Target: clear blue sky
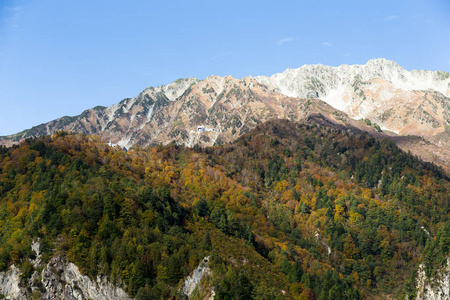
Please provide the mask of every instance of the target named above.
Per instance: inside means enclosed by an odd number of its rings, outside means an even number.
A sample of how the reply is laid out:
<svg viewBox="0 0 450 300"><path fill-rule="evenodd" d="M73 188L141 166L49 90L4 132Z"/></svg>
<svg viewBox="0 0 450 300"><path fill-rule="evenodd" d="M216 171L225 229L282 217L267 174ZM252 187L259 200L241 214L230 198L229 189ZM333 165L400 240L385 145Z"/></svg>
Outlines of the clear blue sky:
<svg viewBox="0 0 450 300"><path fill-rule="evenodd" d="M167 84L179 78L192 76L202 79L210 75L232 75L239 78L249 75L269 75L306 64L322 64L336 66L343 64L364 64L368 59L381 57L394 60L407 69L422 69L450 71L450 5L448 0L362 1L210 1L181 0L165 1L69 0L0 0L0 135L11 134L65 115L76 115L89 108L99 105L109 106L127 97L135 96L146 87Z"/></svg>

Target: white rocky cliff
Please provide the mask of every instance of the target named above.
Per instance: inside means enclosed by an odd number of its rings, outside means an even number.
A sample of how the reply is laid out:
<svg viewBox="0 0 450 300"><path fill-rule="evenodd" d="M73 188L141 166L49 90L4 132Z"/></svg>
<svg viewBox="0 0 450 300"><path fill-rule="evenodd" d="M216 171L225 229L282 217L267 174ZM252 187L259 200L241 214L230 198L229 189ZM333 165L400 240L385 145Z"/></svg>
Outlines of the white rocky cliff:
<svg viewBox="0 0 450 300"><path fill-rule="evenodd" d="M61 255L56 255L51 259L47 265L43 266L40 257L40 247L38 241L33 241L32 248L36 253L37 257L32 263L36 269L43 267L41 272L35 271L25 283L21 282L21 271L13 265L5 272L0 272L0 294L7 299L16 300L28 299L38 297L35 299L53 299L76 300L90 299L95 300L130 299L123 289L116 287L108 281L106 277L97 276L95 280L91 280L88 276L82 275L77 266L69 262Z"/></svg>
<svg viewBox="0 0 450 300"><path fill-rule="evenodd" d="M201 286L202 279L206 278L212 275L212 271L209 267L209 256L204 258L194 270L191 275L186 278L181 289L184 294L189 298L187 299L192 299L195 293L195 292L203 294L203 299L214 299L214 289L206 286Z"/></svg>
<svg viewBox="0 0 450 300"><path fill-rule="evenodd" d="M434 278L428 278L426 277L423 264L420 265L418 271L416 279L416 285L417 291L415 300L441 300L450 299L450 259L447 259L446 265L439 270L438 271Z"/></svg>
<svg viewBox="0 0 450 300"><path fill-rule="evenodd" d="M13 265L5 272L0 272L0 297L3 296L9 299L27 299L20 286L20 270Z"/></svg>
<svg viewBox="0 0 450 300"><path fill-rule="evenodd" d="M423 135L417 133L424 132L424 135L442 132L443 128L437 129L438 126L418 126L417 131L407 125L422 125L433 119L439 120L446 125L450 125L449 99L450 95L450 78L449 73L439 71L435 72L423 70L407 71L395 62L384 59L374 59L369 61L364 65L342 65L338 67L332 67L320 65L306 65L296 69L289 69L282 73L276 74L270 77L258 76L256 80L272 89L290 97L305 98L318 98L356 119L368 118L376 122L386 129L398 133Z"/></svg>
<svg viewBox="0 0 450 300"><path fill-rule="evenodd" d="M369 60L365 65L342 65L338 67L325 66L320 64L316 65L305 65L296 69L288 69L282 73L276 74L270 77L261 76L255 77L256 80L269 86L277 88L282 93L292 97L307 98L314 96L330 102L332 106L333 99L330 97L346 90L355 83L355 78L361 82L365 82L375 79L381 79L389 82L395 87L406 91L431 89L439 92L446 96L450 96L450 78L448 73L440 71L435 72L423 70L417 70L407 71L395 62L381 58ZM310 94L312 90L316 90L316 94Z"/></svg>

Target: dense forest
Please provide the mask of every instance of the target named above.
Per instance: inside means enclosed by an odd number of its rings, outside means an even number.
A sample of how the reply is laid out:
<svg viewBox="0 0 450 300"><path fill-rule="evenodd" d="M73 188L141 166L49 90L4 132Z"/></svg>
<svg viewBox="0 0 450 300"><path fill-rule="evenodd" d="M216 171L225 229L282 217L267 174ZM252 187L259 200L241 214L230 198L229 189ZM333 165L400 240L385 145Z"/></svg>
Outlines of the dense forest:
<svg viewBox="0 0 450 300"><path fill-rule="evenodd" d="M184 299L180 289L183 281L207 255L212 273L193 296L198 300L213 288L217 299L377 299L415 297L414 275L419 263L425 262L427 277L445 263L450 247L450 179L439 168L402 151L391 141L333 126L317 117L303 124L280 120L267 122L230 144L208 148L188 148L177 145L132 148L127 151L109 146L97 137L62 132L49 136L27 140L11 148L0 147L0 272L14 264L22 270L22 284L26 285L34 269L30 261L35 254L31 249L31 242L39 237L42 246L44 263L59 252L90 276L105 275L135 299Z"/></svg>

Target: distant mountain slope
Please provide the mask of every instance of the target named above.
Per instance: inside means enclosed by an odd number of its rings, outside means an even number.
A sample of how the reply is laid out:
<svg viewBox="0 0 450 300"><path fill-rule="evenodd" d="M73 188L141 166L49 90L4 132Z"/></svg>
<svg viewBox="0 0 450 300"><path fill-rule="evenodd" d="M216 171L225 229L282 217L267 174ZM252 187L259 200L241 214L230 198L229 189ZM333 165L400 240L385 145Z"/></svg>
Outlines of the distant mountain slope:
<svg viewBox="0 0 450 300"><path fill-rule="evenodd" d="M258 81L288 96L300 98L320 98L332 106L345 112L354 118L367 118L378 123L381 127L401 134L432 135L445 131L442 125L450 125L449 99L450 93L450 82L449 73L439 71L435 72L422 70L407 71L394 62L383 59L370 60L366 65L342 65L338 67L331 67L320 65L307 65L294 70L289 69L282 73L267 77L255 77Z"/></svg>
<svg viewBox="0 0 450 300"><path fill-rule="evenodd" d="M11 136L1 138L0 143L7 145L28 137L50 134L59 130L96 134L107 141L128 148L135 144L167 144L173 141L190 146L197 144L208 146L223 142L229 142L252 129L258 124L274 118L285 118L298 122L313 113L318 113L343 124L349 123L364 130L389 131L388 136L404 136L415 135L425 138L425 144L416 146L413 138L403 138L401 146L429 160L450 168L450 141L449 137L450 115L450 80L448 72L407 71L394 62L383 59L374 59L363 65L331 67L320 65L308 65L268 77L261 76L236 79L230 76L223 77L212 76L200 81L194 78L180 79L168 85L155 88L147 88L136 97L127 99L109 107L97 107L87 110L78 116L61 118ZM365 119L367 124L353 120Z"/></svg>

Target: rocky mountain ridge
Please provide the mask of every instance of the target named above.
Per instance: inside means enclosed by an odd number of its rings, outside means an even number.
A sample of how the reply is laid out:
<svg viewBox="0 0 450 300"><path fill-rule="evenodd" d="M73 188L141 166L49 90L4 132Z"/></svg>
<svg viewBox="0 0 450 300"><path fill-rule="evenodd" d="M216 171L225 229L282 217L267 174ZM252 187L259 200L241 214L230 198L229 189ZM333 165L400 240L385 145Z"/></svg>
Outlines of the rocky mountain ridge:
<svg viewBox="0 0 450 300"><path fill-rule="evenodd" d="M231 76L210 76L203 80L194 78L180 79L168 85L146 89L136 97L127 99L108 107L94 107L75 117L64 117L0 139L0 143L8 145L24 138L48 134L61 130L98 135L112 144L128 148L135 144L144 145L174 142L191 146L198 144L208 146L230 141L254 128L258 124L274 118L284 118L296 121L303 120L313 113L319 113L332 120L345 125L350 124L364 130L383 132L389 136L405 136L414 135L422 137L429 146L421 147L403 139L403 147L429 161L433 161L446 167L450 167L449 155L450 143L449 135L450 117L450 82L449 73L438 71L407 71L394 62L383 59L374 59L363 65L343 65L336 67L317 65L306 65L297 69L290 69L270 77L261 76L236 79Z"/></svg>
<svg viewBox="0 0 450 300"><path fill-rule="evenodd" d="M320 65L309 65L293 70L289 69L282 73L276 74L270 77L256 77L257 80L287 96L301 98L320 98L335 108L343 111L353 118L367 118L375 121L388 130L401 134L432 135L443 130L434 119L438 119L448 123L449 119L448 98L450 94L450 79L448 73L439 71L435 72L422 70L407 71L394 62L383 59L370 60L366 65L342 65L336 68ZM419 121L422 126L418 128L407 126L415 122ZM408 119L409 114L415 117ZM402 112L402 108L408 110Z"/></svg>

